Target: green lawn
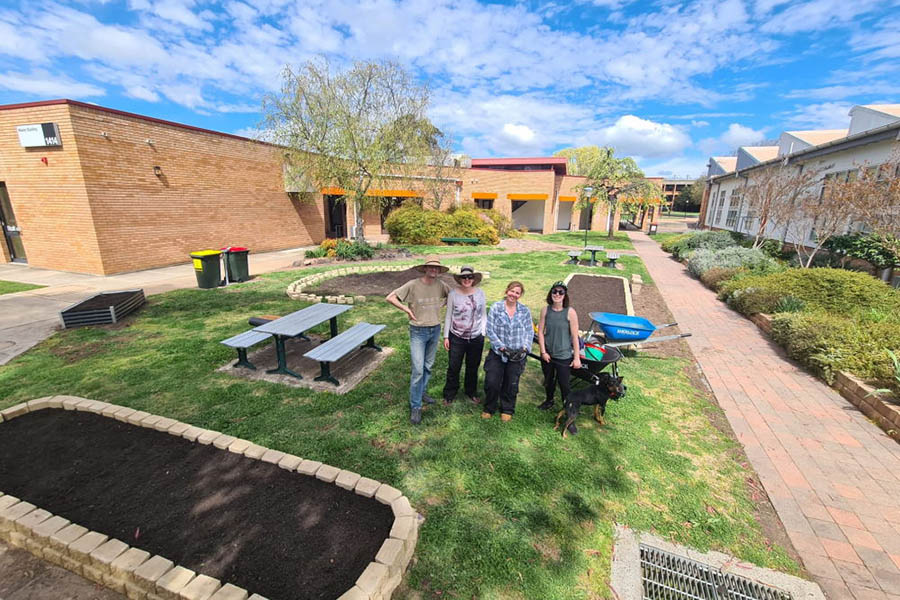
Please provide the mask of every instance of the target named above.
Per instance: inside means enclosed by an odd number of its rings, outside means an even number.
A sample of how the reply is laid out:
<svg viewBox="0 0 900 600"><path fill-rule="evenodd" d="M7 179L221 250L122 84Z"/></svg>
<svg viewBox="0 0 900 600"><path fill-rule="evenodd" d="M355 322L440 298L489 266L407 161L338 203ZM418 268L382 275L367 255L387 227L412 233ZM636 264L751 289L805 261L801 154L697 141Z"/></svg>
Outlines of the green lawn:
<svg viewBox="0 0 900 600"><path fill-rule="evenodd" d="M588 232L587 239L588 245L599 245L611 249L633 249L633 245L628 237L625 233L619 232L611 239L604 232ZM558 232L550 234L527 234L527 238L553 243L561 244L576 247L583 247L585 238L584 232Z"/></svg>
<svg viewBox="0 0 900 600"><path fill-rule="evenodd" d="M13 293L46 287L46 286L0 280L0 295Z"/></svg>
<svg viewBox="0 0 900 600"><path fill-rule="evenodd" d="M646 356L627 358L620 365L629 391L626 398L609 406L606 427L598 427L584 410L577 435L564 440L552 430L553 416L535 409L543 399L538 364L530 360L520 386L518 411L511 423L479 419L479 408L461 399L450 407L432 406L418 429L408 425L407 381L409 348L404 316L375 296L340 318L342 330L358 320L389 325L377 341L398 351L350 393L340 396L239 379L215 371L236 357L218 341L245 330L250 314L284 314L305 305L286 298L284 288L301 275L332 266L263 275L260 281L211 291L183 290L155 296L123 327L65 329L0 369L0 409L28 399L55 394L70 394L131 406L244 438L259 444L342 467L391 484L404 491L426 519L407 584L396 597L511 599L609 598L608 577L615 521L703 549L716 548L761 565L799 572L784 550L766 540L754 517L754 507L744 483L748 473L732 456L737 446L711 425L706 414L719 411L696 392L683 372L685 361ZM469 263L492 274L483 284L490 302L499 298L509 279L523 280L527 305L539 309L549 284L572 271L555 252L449 259L449 264ZM439 398L448 355L440 349L429 392ZM629 257L622 275L644 271L636 257Z"/></svg>

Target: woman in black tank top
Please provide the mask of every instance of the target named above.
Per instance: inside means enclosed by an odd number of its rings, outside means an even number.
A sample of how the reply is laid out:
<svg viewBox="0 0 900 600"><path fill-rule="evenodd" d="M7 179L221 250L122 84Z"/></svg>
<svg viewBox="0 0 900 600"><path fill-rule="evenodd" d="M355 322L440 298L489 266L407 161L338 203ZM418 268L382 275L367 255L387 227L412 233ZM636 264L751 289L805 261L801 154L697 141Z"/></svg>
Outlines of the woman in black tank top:
<svg viewBox="0 0 900 600"><path fill-rule="evenodd" d="M581 369L579 351L578 328L577 313L569 305L569 298L566 285L560 281L553 284L546 298L547 306L542 308L539 322L538 335L546 395L546 400L538 408L542 410L548 410L553 407L555 390L558 382L564 404L570 390L570 374L572 368Z"/></svg>

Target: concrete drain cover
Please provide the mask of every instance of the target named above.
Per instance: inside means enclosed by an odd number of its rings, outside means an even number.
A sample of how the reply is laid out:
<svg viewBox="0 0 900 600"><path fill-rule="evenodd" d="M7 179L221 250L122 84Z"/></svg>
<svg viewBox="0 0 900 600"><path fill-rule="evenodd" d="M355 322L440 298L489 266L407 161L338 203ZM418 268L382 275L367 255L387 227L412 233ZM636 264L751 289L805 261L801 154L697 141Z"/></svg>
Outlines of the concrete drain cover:
<svg viewBox="0 0 900 600"><path fill-rule="evenodd" d="M640 554L643 596L644 600L794 600L791 594L763 585L740 576L724 573L719 569L703 563L685 558L644 544L639 544Z"/></svg>
<svg viewBox="0 0 900 600"><path fill-rule="evenodd" d="M610 583L615 598L622 600L825 600L825 596L815 583L770 569L765 569L717 551L701 552L695 549L673 543L651 534L638 532L621 525L616 525Z"/></svg>

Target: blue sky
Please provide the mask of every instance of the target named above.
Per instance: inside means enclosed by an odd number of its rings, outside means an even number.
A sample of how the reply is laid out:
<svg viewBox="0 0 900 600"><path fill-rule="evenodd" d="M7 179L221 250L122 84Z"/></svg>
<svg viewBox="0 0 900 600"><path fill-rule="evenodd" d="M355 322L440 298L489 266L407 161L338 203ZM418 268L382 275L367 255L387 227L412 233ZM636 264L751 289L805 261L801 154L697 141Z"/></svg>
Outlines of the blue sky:
<svg viewBox="0 0 900 600"><path fill-rule="evenodd" d="M69 98L225 132L252 135L258 123L262 95L279 89L281 68L323 53L339 61L387 58L403 63L432 89L431 119L456 138L458 150L475 157L546 155L569 145L613 145L620 155L633 155L648 175L697 176L704 171L707 158L796 129L846 128L849 108L854 104L900 103L900 0L703 0L696 2L630 2L626 0L560 0L510 3L467 0L257 0L214 2L195 0L83 0L33 1L1 0L0 5L0 104Z"/></svg>

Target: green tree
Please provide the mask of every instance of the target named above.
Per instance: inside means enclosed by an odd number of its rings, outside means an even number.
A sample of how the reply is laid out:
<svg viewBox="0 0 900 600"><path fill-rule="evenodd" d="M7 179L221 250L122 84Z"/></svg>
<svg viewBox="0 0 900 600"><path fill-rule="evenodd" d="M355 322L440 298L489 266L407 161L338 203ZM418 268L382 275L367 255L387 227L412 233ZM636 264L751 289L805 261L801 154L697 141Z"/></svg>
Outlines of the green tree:
<svg viewBox="0 0 900 600"><path fill-rule="evenodd" d="M641 206L659 203L662 196L660 187L646 180L643 172L631 157L616 158L613 147L586 146L577 148L567 148L556 152L555 156L567 157L568 161L568 172L574 175L581 175L587 177L585 183L577 187L580 199L575 203L575 208L582 210L590 207L592 202L605 202L609 208L608 234L611 239L615 233L612 221L619 201L628 200L630 205Z"/></svg>
<svg viewBox="0 0 900 600"><path fill-rule="evenodd" d="M673 202L672 211L679 209L687 211L688 207L696 207L699 211L706 185L706 180L703 176L693 181L692 183L681 190Z"/></svg>
<svg viewBox="0 0 900 600"><path fill-rule="evenodd" d="M344 71L322 58L305 63L296 71L289 66L284 69L281 92L265 96L263 124L274 142L284 149L286 183L295 189L315 192L325 187L340 187L355 205L357 239L363 239L363 211L381 209L385 198L367 193L371 190L396 188L403 181L421 187L423 181L429 182L428 194L437 198L436 203L455 186L455 178L438 171L446 168L449 138L429 121L426 115L429 99L428 90L417 83L403 67L393 62L356 62Z"/></svg>

